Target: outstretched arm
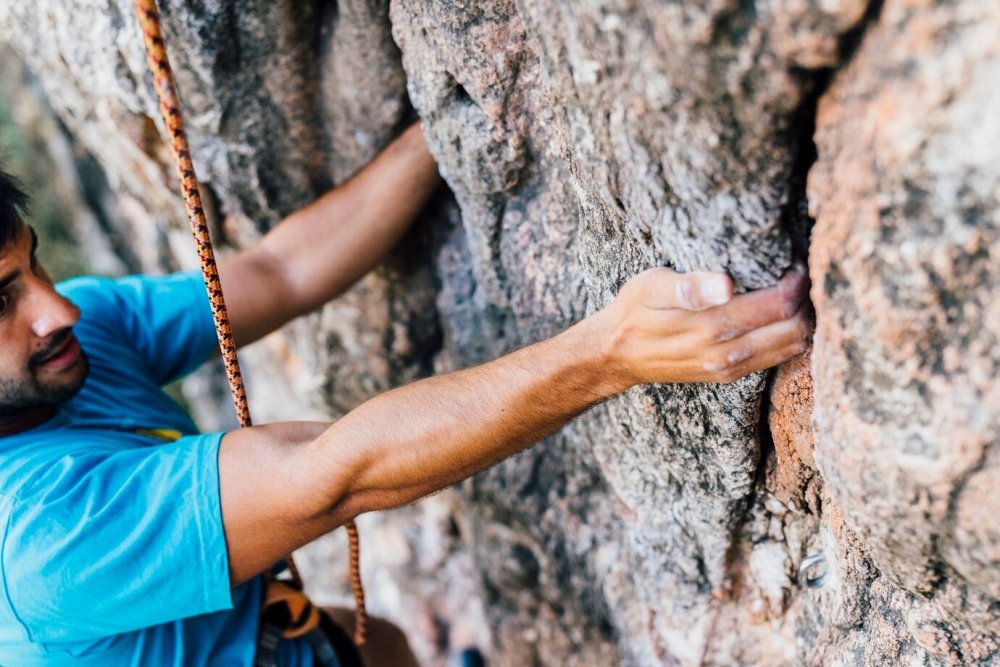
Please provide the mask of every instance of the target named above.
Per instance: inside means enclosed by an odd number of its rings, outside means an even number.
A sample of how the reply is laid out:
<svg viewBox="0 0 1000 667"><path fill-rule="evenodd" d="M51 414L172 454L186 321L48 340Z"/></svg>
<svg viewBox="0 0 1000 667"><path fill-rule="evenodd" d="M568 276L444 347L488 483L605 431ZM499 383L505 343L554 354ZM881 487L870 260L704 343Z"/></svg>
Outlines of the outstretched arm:
<svg viewBox="0 0 1000 667"><path fill-rule="evenodd" d="M732 298L728 277L712 274L680 275L658 268L632 279L612 305L555 337L477 367L412 383L372 399L334 424L280 424L232 432L223 439L220 461L223 518L229 548L231 577L236 584L269 567L277 559L361 513L403 505L475 473L529 446L590 406L638 383L731 381L754 370L770 367L803 351L810 326L801 303L806 281L802 273L792 273L774 288Z"/></svg>
<svg viewBox="0 0 1000 667"><path fill-rule="evenodd" d="M219 270L236 344L244 345L270 333L294 318L312 311L343 292L375 266L398 242L440 182L437 170L417 122L407 130L355 176L306 207L289 216L272 229L258 244L221 263Z"/></svg>

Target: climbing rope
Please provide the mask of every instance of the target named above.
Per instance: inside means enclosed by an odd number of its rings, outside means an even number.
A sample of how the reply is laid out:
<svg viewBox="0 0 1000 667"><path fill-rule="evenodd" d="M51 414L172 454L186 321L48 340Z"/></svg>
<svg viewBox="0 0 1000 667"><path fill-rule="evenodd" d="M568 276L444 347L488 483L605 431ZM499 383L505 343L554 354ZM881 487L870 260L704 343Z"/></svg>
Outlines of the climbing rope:
<svg viewBox="0 0 1000 667"><path fill-rule="evenodd" d="M162 116L170 138L170 144L178 170L185 208L188 215L208 295L234 405L241 428L252 425L247 399L214 254L194 167L183 124L180 104L160 27L159 14L154 0L136 0L135 7L144 38L148 61L151 70ZM358 532L354 521L349 521L346 526L349 541L350 581L356 604L355 643L360 646L365 642L367 626L364 592L360 576L360 553ZM285 559L297 588L302 589L302 581L293 559L290 555Z"/></svg>

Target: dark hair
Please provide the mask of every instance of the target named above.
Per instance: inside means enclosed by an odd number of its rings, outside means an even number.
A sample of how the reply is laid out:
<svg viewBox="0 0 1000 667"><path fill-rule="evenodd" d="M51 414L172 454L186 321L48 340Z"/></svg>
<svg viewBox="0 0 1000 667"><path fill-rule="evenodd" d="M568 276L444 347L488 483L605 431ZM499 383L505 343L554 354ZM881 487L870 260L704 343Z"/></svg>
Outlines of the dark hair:
<svg viewBox="0 0 1000 667"><path fill-rule="evenodd" d="M19 224L29 202L29 198L20 182L13 176L6 172L0 166L0 248L4 247L15 238Z"/></svg>

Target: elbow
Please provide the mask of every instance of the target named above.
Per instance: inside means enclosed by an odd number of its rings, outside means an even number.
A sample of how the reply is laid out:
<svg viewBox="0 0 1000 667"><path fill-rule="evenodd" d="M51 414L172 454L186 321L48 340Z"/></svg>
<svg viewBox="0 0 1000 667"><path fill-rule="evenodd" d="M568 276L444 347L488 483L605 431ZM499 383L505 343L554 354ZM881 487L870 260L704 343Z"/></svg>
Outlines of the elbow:
<svg viewBox="0 0 1000 667"><path fill-rule="evenodd" d="M408 489L395 490L374 488L355 488L349 491L342 492L333 497L331 502L324 508L325 519L332 527L338 527L354 519L363 514L391 509L405 505L426 493L415 495Z"/></svg>
<svg viewBox="0 0 1000 667"><path fill-rule="evenodd" d="M314 454L325 463L317 468L325 478L326 500L323 510L326 520L340 525L365 513L384 510L402 506L439 488L419 483L420 475L410 466L399 466L395 451L399 449L391 433L381 432L366 426L359 427L357 420L351 418L366 409L362 406L333 425L311 444L319 450Z"/></svg>
<svg viewBox="0 0 1000 667"><path fill-rule="evenodd" d="M371 476L371 457L366 454L365 448L356 446L346 446L342 437L336 437L337 442L332 442L336 425L314 441L313 446L318 447L324 464L315 468L318 474L323 476L322 485L325 490L324 501L317 509L322 521L333 529L346 523L365 513L385 509L384 494L373 488L368 482Z"/></svg>
<svg viewBox="0 0 1000 667"><path fill-rule="evenodd" d="M334 528L342 526L363 514L384 509L367 494L349 494L339 498L326 509L325 516L326 521Z"/></svg>
<svg viewBox="0 0 1000 667"><path fill-rule="evenodd" d="M329 526L331 530L338 528L349 522L354 520L360 515L370 511L353 496L346 496L339 499L325 509L323 519L325 524Z"/></svg>

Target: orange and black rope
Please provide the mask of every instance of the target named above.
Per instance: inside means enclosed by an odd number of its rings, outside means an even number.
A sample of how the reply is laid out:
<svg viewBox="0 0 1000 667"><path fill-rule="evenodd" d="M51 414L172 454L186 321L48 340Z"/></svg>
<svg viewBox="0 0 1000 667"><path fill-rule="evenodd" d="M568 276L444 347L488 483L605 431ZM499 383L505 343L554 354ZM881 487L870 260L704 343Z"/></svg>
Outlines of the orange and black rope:
<svg viewBox="0 0 1000 667"><path fill-rule="evenodd" d="M349 521L345 525L348 538L350 569L350 584L355 602L355 622L354 641L359 647L364 644L367 633L367 619L365 594L360 574L360 541L357 527L354 521Z"/></svg>
<svg viewBox="0 0 1000 667"><path fill-rule="evenodd" d="M184 128L179 100L160 28L159 14L154 0L136 0L135 7L142 30L149 63L159 101L160 110L170 137L170 145L177 165L184 203L188 215L198 254L232 395L240 426L247 427L252 425L246 395L214 254L194 167ZM364 593L360 576L359 538L356 526L353 521L346 523L348 535L352 590L356 603L355 644L364 644L367 626ZM301 588L301 579L290 554L287 561L294 580Z"/></svg>

